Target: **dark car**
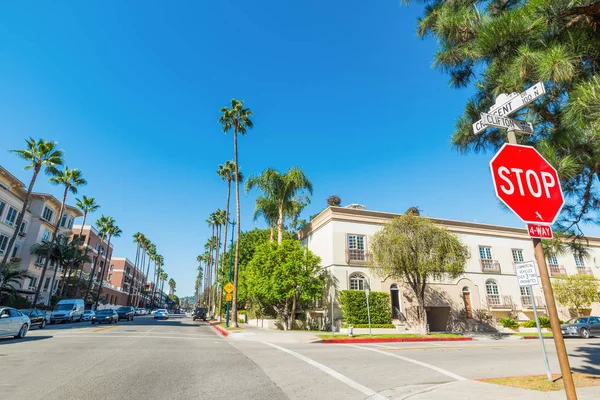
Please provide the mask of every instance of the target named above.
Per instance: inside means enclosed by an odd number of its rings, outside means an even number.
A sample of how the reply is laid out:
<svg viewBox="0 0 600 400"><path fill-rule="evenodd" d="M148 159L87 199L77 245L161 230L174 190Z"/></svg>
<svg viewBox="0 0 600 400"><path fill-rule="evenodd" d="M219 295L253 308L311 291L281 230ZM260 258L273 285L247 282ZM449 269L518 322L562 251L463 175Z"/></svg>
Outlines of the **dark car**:
<svg viewBox="0 0 600 400"><path fill-rule="evenodd" d="M119 320L124 319L131 321L133 321L135 313L135 308L130 306L123 306L121 307L120 307L116 310L119 318Z"/></svg>
<svg viewBox="0 0 600 400"><path fill-rule="evenodd" d="M106 309L104 310L97 310L92 318L91 323L93 324L98 323L100 324L104 322L107 323L118 323L119 319L118 313L113 309Z"/></svg>
<svg viewBox="0 0 600 400"><path fill-rule="evenodd" d="M41 329L45 328L47 321L47 315L45 311L37 309L21 309L19 311L30 318L31 323L31 327L37 326Z"/></svg>
<svg viewBox="0 0 600 400"><path fill-rule="evenodd" d="M561 331L563 336L567 337L572 336L584 338L588 338L591 336L600 336L600 317L594 316L590 316L588 317L582 317L574 318L568 321L561 325Z"/></svg>
<svg viewBox="0 0 600 400"><path fill-rule="evenodd" d="M193 316L193 321L200 319L206 321L206 308L198 308L194 311Z"/></svg>

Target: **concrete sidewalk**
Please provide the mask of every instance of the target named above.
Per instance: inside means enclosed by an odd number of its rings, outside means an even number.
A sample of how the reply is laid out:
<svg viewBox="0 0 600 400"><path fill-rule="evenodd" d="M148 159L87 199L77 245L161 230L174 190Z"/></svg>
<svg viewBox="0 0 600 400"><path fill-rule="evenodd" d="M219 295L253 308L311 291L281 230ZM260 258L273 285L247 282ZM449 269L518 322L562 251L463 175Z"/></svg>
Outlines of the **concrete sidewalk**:
<svg viewBox="0 0 600 400"><path fill-rule="evenodd" d="M286 331L267 329L254 327L246 324L240 324L240 327L245 328L240 331L234 330L228 331L230 340L241 340L265 342L276 343L310 343L319 340L316 335L323 332L299 331Z"/></svg>
<svg viewBox="0 0 600 400"><path fill-rule="evenodd" d="M470 380L456 381L439 385L425 389L419 393L414 393L410 395L410 400L429 400L434 399L457 400L496 400L500 399L523 400L562 400L566 399L564 390L548 392L544 392L522 389ZM589 387L577 389L578 400L596 400L600 398L600 387ZM397 400L399 400L406 397L398 397ZM385 392L379 393L385 396Z"/></svg>

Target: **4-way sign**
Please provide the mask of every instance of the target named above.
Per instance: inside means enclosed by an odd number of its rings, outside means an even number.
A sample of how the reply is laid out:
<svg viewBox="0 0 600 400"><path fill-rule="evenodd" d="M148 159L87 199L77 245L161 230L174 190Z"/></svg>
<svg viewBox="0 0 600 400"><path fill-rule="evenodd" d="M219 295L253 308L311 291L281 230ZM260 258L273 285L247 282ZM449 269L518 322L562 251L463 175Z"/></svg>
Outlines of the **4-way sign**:
<svg viewBox="0 0 600 400"><path fill-rule="evenodd" d="M554 223L564 204L564 199L557 171L532 147L506 143L490 162L493 181L497 197L526 223L550 225Z"/></svg>

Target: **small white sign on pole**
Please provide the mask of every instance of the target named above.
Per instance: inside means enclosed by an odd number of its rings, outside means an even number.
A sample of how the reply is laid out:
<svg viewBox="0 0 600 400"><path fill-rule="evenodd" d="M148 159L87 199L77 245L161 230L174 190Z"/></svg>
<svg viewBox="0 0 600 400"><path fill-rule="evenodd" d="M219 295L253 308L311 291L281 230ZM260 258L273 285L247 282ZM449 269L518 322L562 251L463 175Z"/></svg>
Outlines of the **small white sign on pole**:
<svg viewBox="0 0 600 400"><path fill-rule="evenodd" d="M538 285L539 283L536 264L532 261L515 264L516 272L517 279L520 286L529 286Z"/></svg>

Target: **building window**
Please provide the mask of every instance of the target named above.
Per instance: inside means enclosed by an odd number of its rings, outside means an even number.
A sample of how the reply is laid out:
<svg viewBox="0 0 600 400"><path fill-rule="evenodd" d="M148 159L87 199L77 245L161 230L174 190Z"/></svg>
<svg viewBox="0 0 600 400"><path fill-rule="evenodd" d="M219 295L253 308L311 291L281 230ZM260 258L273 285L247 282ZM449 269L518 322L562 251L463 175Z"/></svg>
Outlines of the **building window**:
<svg viewBox="0 0 600 400"><path fill-rule="evenodd" d="M111 265L110 267L110 271L113 271L114 269L114 265Z"/></svg>
<svg viewBox="0 0 600 400"><path fill-rule="evenodd" d="M19 246L17 245L16 244L13 248L13 250L11 254L11 258L15 258L17 255L19 250Z"/></svg>
<svg viewBox="0 0 600 400"><path fill-rule="evenodd" d="M5 207L6 203L0 200L0 219L2 215Z"/></svg>
<svg viewBox="0 0 600 400"><path fill-rule="evenodd" d="M368 287L368 283L366 278L364 275L360 274L354 274L350 276L350 290L363 290Z"/></svg>
<svg viewBox="0 0 600 400"><path fill-rule="evenodd" d="M50 283L50 279L52 278L47 277L49 278L46 278L43 288L44 291L47 291Z"/></svg>
<svg viewBox="0 0 600 400"><path fill-rule="evenodd" d="M8 245L9 237L4 235L0 235L0 254L4 254Z"/></svg>
<svg viewBox="0 0 600 400"><path fill-rule="evenodd" d="M42 217L49 222L52 222L53 211L50 208L46 207L45 206Z"/></svg>
<svg viewBox="0 0 600 400"><path fill-rule="evenodd" d="M37 266L42 266L43 264L43 256L39 255L38 255L36 259L35 264Z"/></svg>
<svg viewBox="0 0 600 400"><path fill-rule="evenodd" d="M9 207L5 221L6 224L10 226L14 226L17 216L18 213L17 210L12 207Z"/></svg>
<svg viewBox="0 0 600 400"><path fill-rule="evenodd" d="M522 249L512 249L512 254L513 262L517 263L522 262L524 262L523 251Z"/></svg>
<svg viewBox="0 0 600 400"><path fill-rule="evenodd" d="M501 305L501 301L500 297L499 288L497 282L493 280L487 280L486 283L486 288L487 300L488 304L492 306L497 305Z"/></svg>
<svg viewBox="0 0 600 400"><path fill-rule="evenodd" d="M65 227L67 222L68 215L67 214L63 214L60 225L61 227Z"/></svg>
<svg viewBox="0 0 600 400"><path fill-rule="evenodd" d="M48 230L44 230L41 241L44 243L48 242L50 238L50 232Z"/></svg>
<svg viewBox="0 0 600 400"><path fill-rule="evenodd" d="M358 260L360 261L365 260L365 235L348 235L348 255L349 260Z"/></svg>
<svg viewBox="0 0 600 400"><path fill-rule="evenodd" d="M71 229L72 229L74 221L74 218L73 217L69 217L68 228Z"/></svg>
<svg viewBox="0 0 600 400"><path fill-rule="evenodd" d="M111 281L112 277L112 273L111 272L108 276L108 281Z"/></svg>
<svg viewBox="0 0 600 400"><path fill-rule="evenodd" d="M558 261L556 256L554 255L550 256L548 256L547 259L548 264L554 265L558 265Z"/></svg>
<svg viewBox="0 0 600 400"><path fill-rule="evenodd" d="M486 259L491 260L492 258L492 256L491 247L485 246L479 246L479 249L480 259Z"/></svg>
<svg viewBox="0 0 600 400"><path fill-rule="evenodd" d="M528 286L520 286L521 297L522 296L531 296L531 288Z"/></svg>
<svg viewBox="0 0 600 400"><path fill-rule="evenodd" d="M56 291L58 282L58 280L55 280L53 286L53 292Z"/></svg>
<svg viewBox="0 0 600 400"><path fill-rule="evenodd" d="M585 265L583 257L579 254L574 254L574 258L576 266L579 267L584 267Z"/></svg>
<svg viewBox="0 0 600 400"><path fill-rule="evenodd" d="M22 221L19 231L19 234L23 236L26 234L27 221Z"/></svg>
<svg viewBox="0 0 600 400"><path fill-rule="evenodd" d="M37 281L38 278L36 277L32 277L30 281L30 285L28 286L32 287L36 287Z"/></svg>

